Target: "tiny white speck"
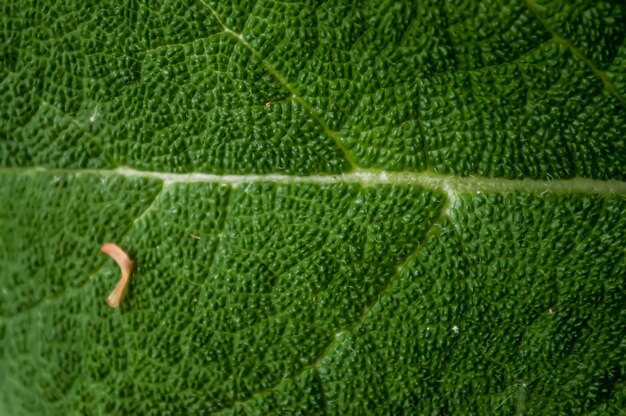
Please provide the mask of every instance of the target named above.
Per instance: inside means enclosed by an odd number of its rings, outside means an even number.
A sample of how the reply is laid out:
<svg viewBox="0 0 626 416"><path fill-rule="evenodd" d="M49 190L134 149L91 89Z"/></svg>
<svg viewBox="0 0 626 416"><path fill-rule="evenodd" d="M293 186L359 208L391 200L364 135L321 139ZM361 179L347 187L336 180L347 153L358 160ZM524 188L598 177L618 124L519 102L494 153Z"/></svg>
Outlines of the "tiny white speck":
<svg viewBox="0 0 626 416"><path fill-rule="evenodd" d="M429 331L430 329L430 327L426 327L426 330Z"/></svg>
<svg viewBox="0 0 626 416"><path fill-rule="evenodd" d="M458 326L455 325L452 329L455 334L458 334L460 330Z"/></svg>
<svg viewBox="0 0 626 416"><path fill-rule="evenodd" d="M343 331L339 331L341 332L337 332L335 335L335 339L337 339L341 337L345 332Z"/></svg>
<svg viewBox="0 0 626 416"><path fill-rule="evenodd" d="M298 98L297 97L297 95L293 94L292 94L291 98L294 99Z"/></svg>
<svg viewBox="0 0 626 416"><path fill-rule="evenodd" d="M99 105L96 105L96 106L88 119L90 123L94 123L98 118L100 114L99 109Z"/></svg>

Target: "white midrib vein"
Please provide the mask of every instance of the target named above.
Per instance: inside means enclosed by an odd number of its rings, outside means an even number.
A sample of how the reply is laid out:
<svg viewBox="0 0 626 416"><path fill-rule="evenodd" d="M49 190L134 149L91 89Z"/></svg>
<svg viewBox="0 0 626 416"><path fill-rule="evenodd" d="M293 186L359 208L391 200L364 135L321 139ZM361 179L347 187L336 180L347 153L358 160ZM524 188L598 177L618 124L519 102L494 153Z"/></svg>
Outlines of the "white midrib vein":
<svg viewBox="0 0 626 416"><path fill-rule="evenodd" d="M203 183L212 183L228 185L235 187L242 184L257 183L298 184L331 184L356 183L363 186L390 185L414 185L429 189L435 189L445 192L452 201L462 194L521 192L538 193L617 195L626 195L626 182L617 180L598 180L578 177L569 179L548 179L544 180L492 178L479 176L471 176L465 177L440 174L429 171L417 172L401 172L359 169L348 173L336 174L319 174L302 176L278 173L260 174L236 174L178 173L139 170L128 167L120 167L113 169L63 169L39 167L9 167L0 169L0 174L15 173L39 173L80 175L91 174L102 176L117 175L132 178L143 178L161 180L166 187L176 184Z"/></svg>

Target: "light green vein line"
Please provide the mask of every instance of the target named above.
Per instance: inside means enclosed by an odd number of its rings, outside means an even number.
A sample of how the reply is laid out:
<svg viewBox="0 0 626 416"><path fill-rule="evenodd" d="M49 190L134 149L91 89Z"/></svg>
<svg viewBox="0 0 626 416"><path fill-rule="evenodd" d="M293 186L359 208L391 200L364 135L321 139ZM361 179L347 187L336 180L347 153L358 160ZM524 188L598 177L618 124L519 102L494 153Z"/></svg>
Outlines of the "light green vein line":
<svg viewBox="0 0 626 416"><path fill-rule="evenodd" d="M447 214L453 201L449 198L445 198L445 202L441 205L439 214L432 222L412 252L408 254L402 263L397 266L396 271L386 282L380 290L378 296L365 306L360 314L355 321L341 330L340 335L331 340L316 358L310 363L304 366L294 374L286 378L281 379L278 383L261 390L255 392L245 399L239 401L235 401L229 406L219 411L221 412L233 409L234 407L244 405L259 397L270 393L280 387L283 383L294 380L308 371L318 369L322 364L324 359L346 338L345 334L353 332L356 328L360 327L370 314L390 290L406 268L419 254L426 243L433 233L440 229L441 223L447 218Z"/></svg>
<svg viewBox="0 0 626 416"><path fill-rule="evenodd" d="M619 101L622 106L626 109L626 100L608 77L606 73L598 68L592 61L582 54L578 48L570 41L564 37L550 26L539 10L539 9L533 0L525 0L526 5L530 11L546 30L552 35L553 39L571 51L573 55L585 63L594 74L603 84L605 89Z"/></svg>
<svg viewBox="0 0 626 416"><path fill-rule="evenodd" d="M453 201L458 195L466 194L517 192L540 193L614 195L626 195L626 181L612 180L600 180L578 177L567 179L512 179L475 176L464 177L440 174L429 171L417 172L392 172L362 169L351 173L332 175L317 175L299 176L279 174L241 174L176 173L143 171L125 167L119 167L115 169L63 169L39 167L0 167L0 174L33 174L86 175L90 174L103 176L114 175L155 179L163 181L167 185L179 183L213 183L237 186L241 184L255 183L302 184L327 184L358 183L364 186L389 185L414 185L444 191Z"/></svg>
<svg viewBox="0 0 626 416"><path fill-rule="evenodd" d="M252 53L257 58L261 61L271 75L284 87L288 90L291 95L292 100L298 103L306 111L311 115L322 128L325 134L332 139L334 143L350 166L351 171L357 170L357 165L353 159L351 153L342 143L337 132L331 129L323 119L308 102L298 95L296 89L285 76L270 63L255 49L245 39L243 35L236 32L231 29L224 24L215 10L203 0L199 0L211 13L222 27L225 33L232 37L240 43Z"/></svg>

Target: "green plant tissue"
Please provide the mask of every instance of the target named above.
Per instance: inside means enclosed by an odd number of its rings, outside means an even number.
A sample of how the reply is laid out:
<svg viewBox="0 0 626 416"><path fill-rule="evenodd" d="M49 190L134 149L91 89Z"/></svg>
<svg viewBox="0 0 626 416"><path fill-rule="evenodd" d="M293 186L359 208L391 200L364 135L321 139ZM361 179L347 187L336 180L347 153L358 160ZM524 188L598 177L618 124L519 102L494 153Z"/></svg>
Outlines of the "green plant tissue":
<svg viewBox="0 0 626 416"><path fill-rule="evenodd" d="M234 0L64 1L0 0L0 415L617 415L626 412L626 7L622 1L525 0L314 1ZM111 309L105 301L121 275L117 264L98 250L106 241L117 244L131 256L135 268L122 307Z"/></svg>

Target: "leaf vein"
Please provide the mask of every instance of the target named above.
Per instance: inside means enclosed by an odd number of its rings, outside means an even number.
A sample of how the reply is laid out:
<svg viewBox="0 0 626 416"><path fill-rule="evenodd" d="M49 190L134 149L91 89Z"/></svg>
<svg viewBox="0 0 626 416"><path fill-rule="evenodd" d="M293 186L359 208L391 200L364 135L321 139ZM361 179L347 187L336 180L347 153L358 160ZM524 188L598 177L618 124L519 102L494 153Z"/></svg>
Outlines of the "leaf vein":
<svg viewBox="0 0 626 416"><path fill-rule="evenodd" d="M446 196L446 201L441 207L438 215L426 231L414 250L408 254L404 261L397 267L397 271L390 277L381 289L378 296L368 305L364 307L362 312L356 320L345 328L342 332L347 333L351 333L365 321L371 312L385 296L389 290L397 280L408 265L418 256L431 234L440 227L442 222L448 217L449 207L455 202ZM284 383L294 380L309 370L316 370L318 377L322 377L319 368L324 360L342 340L346 339L345 335L333 339L312 362L304 366L293 375L284 378L274 385L258 391L254 393L244 400L235 401L232 405L220 410L222 411L234 408L236 406L244 405L258 397L270 393L275 390Z"/></svg>
<svg viewBox="0 0 626 416"><path fill-rule="evenodd" d="M337 132L331 129L321 116L308 102L298 95L296 89L284 75L280 72L257 51L250 43L246 41L243 35L234 31L224 24L215 10L204 0L199 0L211 13L222 27L226 33L236 39L240 44L246 48L261 61L267 70L282 86L288 90L291 95L293 100L301 106L316 121L323 131L333 142L349 165L351 170L355 170L359 167L354 161L350 152L340 140Z"/></svg>
<svg viewBox="0 0 626 416"><path fill-rule="evenodd" d="M575 56L583 62L602 83L605 89L618 100L622 107L626 109L626 99L608 77L605 71L601 70L588 58L569 40L564 37L558 32L550 26L539 10L534 0L525 0L526 6L543 27L550 33L555 40L569 50Z"/></svg>

